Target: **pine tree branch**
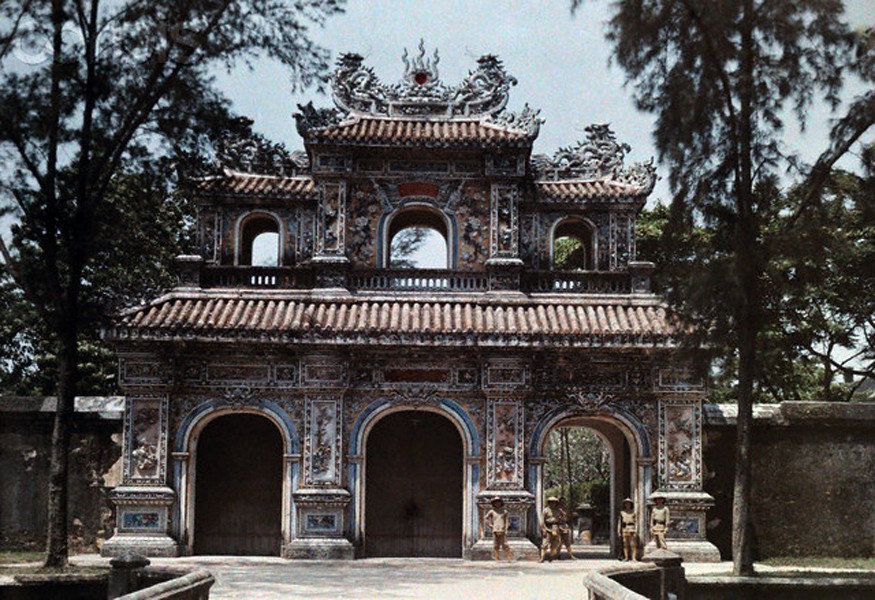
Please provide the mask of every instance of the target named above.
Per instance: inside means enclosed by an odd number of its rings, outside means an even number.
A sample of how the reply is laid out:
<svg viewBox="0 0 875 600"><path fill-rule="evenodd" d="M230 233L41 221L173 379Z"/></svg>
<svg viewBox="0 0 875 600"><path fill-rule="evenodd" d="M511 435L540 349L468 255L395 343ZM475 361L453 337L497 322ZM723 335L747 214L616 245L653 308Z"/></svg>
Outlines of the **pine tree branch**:
<svg viewBox="0 0 875 600"><path fill-rule="evenodd" d="M851 148L875 123L875 90L871 90L853 103L848 112L833 128L830 136L832 140L830 147L821 154L810 171L805 183L807 191L794 212L785 222L784 232L795 226L796 222L810 207L819 203L825 186L829 180L833 167Z"/></svg>

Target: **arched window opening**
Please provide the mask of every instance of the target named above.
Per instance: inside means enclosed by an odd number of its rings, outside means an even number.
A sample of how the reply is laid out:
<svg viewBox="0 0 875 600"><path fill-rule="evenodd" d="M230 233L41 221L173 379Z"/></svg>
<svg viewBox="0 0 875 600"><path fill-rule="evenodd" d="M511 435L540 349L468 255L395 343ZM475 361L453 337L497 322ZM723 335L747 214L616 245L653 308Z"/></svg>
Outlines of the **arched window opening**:
<svg viewBox="0 0 875 600"><path fill-rule="evenodd" d="M449 251L447 225L443 218L435 212L427 209L405 210L392 219L388 232L389 245L388 258L388 267L393 268L432 269L449 269Z"/></svg>
<svg viewBox="0 0 875 600"><path fill-rule="evenodd" d="M280 255L279 248L280 244L279 225L275 218L267 215L257 214L246 218L241 227L239 245L239 265L266 266L280 266Z"/></svg>
<svg viewBox="0 0 875 600"><path fill-rule="evenodd" d="M553 237L553 269L567 271L595 270L593 235L592 229L584 222L575 219L564 221L556 226Z"/></svg>

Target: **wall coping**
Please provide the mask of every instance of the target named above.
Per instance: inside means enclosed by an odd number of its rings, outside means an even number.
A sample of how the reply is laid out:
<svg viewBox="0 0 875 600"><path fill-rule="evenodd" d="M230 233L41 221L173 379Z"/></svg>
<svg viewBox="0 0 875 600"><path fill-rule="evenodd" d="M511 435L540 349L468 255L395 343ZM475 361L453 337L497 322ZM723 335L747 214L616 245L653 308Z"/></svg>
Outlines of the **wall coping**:
<svg viewBox="0 0 875 600"><path fill-rule="evenodd" d="M758 425L781 426L810 424L825 425L851 425L875 428L875 403L857 402L788 402L776 404L758 404L753 407L754 422ZM737 421L737 404L703 404L704 426L734 426Z"/></svg>
<svg viewBox="0 0 875 600"><path fill-rule="evenodd" d="M75 398L74 409L76 413L108 420L119 420L123 417L125 401L124 396L80 396ZM50 396L31 397L25 396L0 396L0 413L55 413L57 404L57 398Z"/></svg>

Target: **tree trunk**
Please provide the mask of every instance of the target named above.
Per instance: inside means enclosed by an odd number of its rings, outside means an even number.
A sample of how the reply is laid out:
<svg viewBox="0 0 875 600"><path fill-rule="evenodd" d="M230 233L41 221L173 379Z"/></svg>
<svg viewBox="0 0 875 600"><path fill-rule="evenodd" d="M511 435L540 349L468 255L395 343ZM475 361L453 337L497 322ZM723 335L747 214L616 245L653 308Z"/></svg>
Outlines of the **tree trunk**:
<svg viewBox="0 0 875 600"><path fill-rule="evenodd" d="M752 552L750 518L751 481L751 444L753 389L753 373L755 362L755 327L753 323L739 323L739 361L738 404L735 477L733 493L732 532L733 574L737 576L749 576L754 574Z"/></svg>
<svg viewBox="0 0 875 600"><path fill-rule="evenodd" d="M66 315L61 324L59 340L57 403L53 429L50 465L47 545L45 567L66 567L68 560L68 462L74 405L78 358L77 341L77 317L75 313Z"/></svg>
<svg viewBox="0 0 875 600"><path fill-rule="evenodd" d="M570 491L571 482L570 475L570 458L568 448L568 429L564 427L559 430L560 436L561 451L564 485L562 486L565 490L567 495Z"/></svg>
<svg viewBox="0 0 875 600"><path fill-rule="evenodd" d="M754 9L752 0L744 0L740 25L739 111L736 177L736 198L737 220L735 234L735 269L738 280L739 290L735 316L737 321L739 366L738 371L738 403L735 478L733 494L732 544L733 562L733 574L737 576L749 576L754 574L750 524L752 407L756 362L756 345L759 328L759 277L758 222L754 214L753 147L754 115L753 111L754 81L754 48L753 29Z"/></svg>

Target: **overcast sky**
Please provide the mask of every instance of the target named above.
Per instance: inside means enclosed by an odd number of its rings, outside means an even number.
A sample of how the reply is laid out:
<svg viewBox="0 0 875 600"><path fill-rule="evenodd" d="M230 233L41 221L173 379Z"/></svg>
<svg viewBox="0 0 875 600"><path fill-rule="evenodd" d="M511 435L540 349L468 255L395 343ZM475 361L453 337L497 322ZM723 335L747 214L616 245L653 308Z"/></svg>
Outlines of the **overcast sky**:
<svg viewBox="0 0 875 600"><path fill-rule="evenodd" d="M631 144L630 161L646 160L655 154L651 138L653 118L636 110L620 69L610 65L610 49L603 35L612 4L604 1L587 1L573 17L570 13L568 0L349 0L346 14L330 19L324 28L313 30L313 38L336 55L350 50L362 54L385 83L396 83L404 73L401 56L405 47L413 51L422 37L429 52L439 49L441 81L452 86L459 82L474 65L476 58L485 53L497 54L520 83L511 90L509 110L520 110L525 103L539 109L545 121L535 147L535 153L550 153L583 137L584 126L596 122L610 122L620 140ZM232 98L236 111L254 118L256 129L294 149L303 147L291 116L297 104L312 100L316 106L333 106L330 97L313 92L292 95L282 66L261 60L252 72L240 69L229 75L219 74L220 87ZM791 126L785 137L786 147L812 161L826 142L831 114L823 105L812 110L805 136ZM875 23L873 0L856 0L848 3L851 22L859 25ZM664 169L660 167L662 178L651 198L669 198ZM860 86L849 86L848 97L861 93Z"/></svg>

